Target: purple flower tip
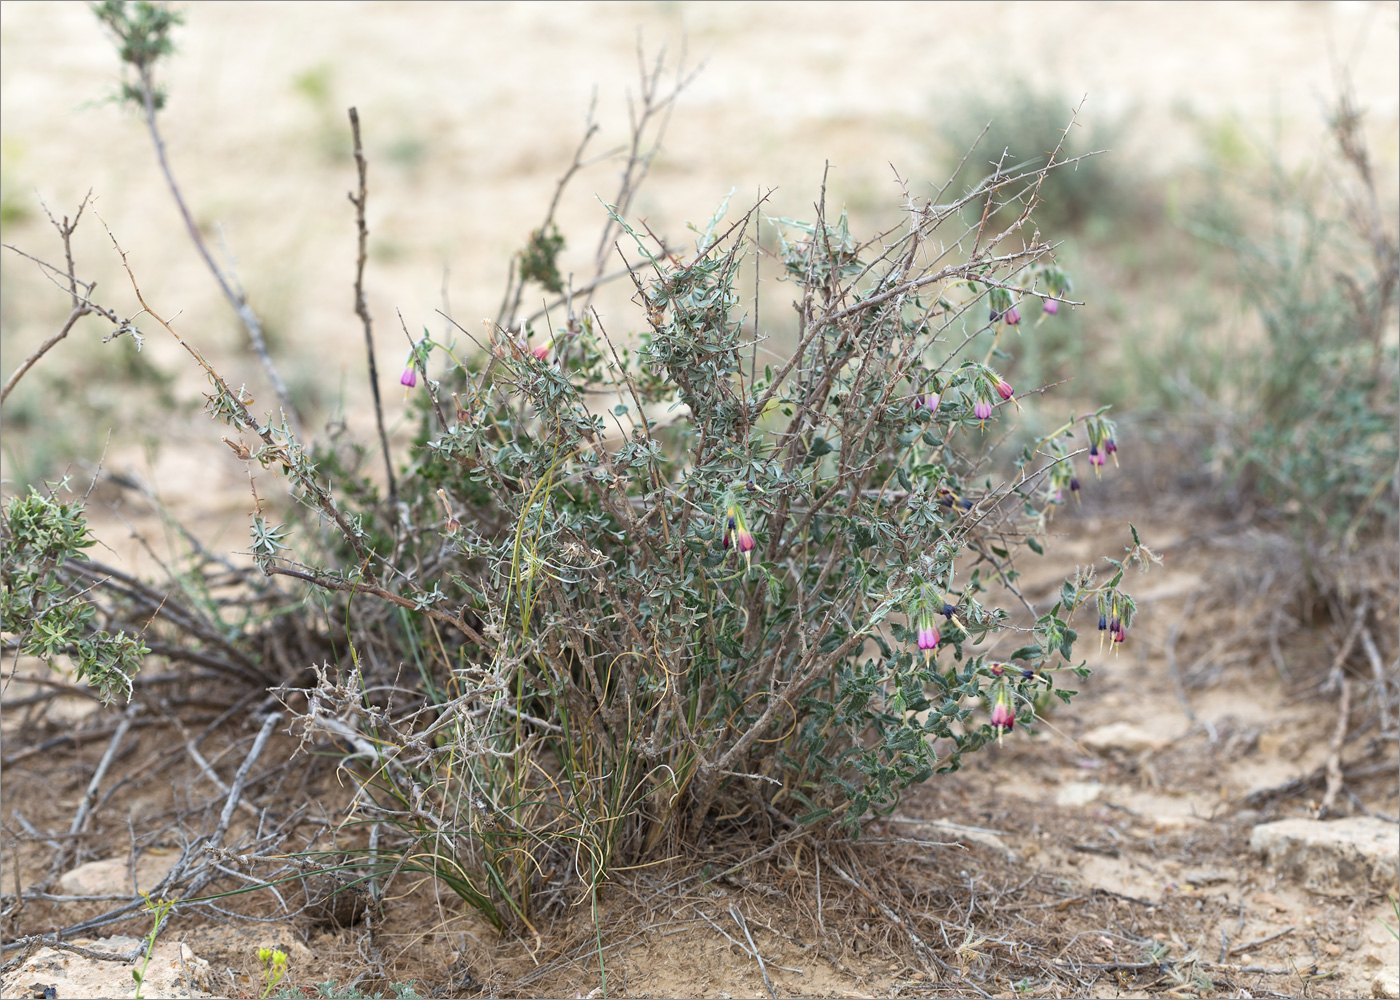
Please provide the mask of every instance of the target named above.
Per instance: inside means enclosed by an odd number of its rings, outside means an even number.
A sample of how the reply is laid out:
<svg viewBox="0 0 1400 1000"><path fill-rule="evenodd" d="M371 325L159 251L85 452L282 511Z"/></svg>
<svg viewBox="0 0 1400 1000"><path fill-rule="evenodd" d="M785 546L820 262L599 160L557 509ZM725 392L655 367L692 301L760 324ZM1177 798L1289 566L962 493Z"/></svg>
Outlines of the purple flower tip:
<svg viewBox="0 0 1400 1000"><path fill-rule="evenodd" d="M1018 309L1013 306L1004 315L1004 321L1009 325L1015 325L1019 324L1021 318Z"/></svg>
<svg viewBox="0 0 1400 1000"><path fill-rule="evenodd" d="M1014 396L1014 391L1011 385L1003 379L998 379L996 386L997 391L1003 400L1009 400Z"/></svg>
<svg viewBox="0 0 1400 1000"><path fill-rule="evenodd" d="M417 380L417 374L415 368L409 367L404 370L400 380L401 384L409 388L416 386Z"/></svg>
<svg viewBox="0 0 1400 1000"><path fill-rule="evenodd" d="M980 399L974 406L974 414L977 419L984 421L991 417L992 411L992 407L990 403Z"/></svg>
<svg viewBox="0 0 1400 1000"><path fill-rule="evenodd" d="M1049 299L1043 301L1043 310L1046 314L1053 315L1057 314L1059 307L1059 303L1055 300Z"/></svg>

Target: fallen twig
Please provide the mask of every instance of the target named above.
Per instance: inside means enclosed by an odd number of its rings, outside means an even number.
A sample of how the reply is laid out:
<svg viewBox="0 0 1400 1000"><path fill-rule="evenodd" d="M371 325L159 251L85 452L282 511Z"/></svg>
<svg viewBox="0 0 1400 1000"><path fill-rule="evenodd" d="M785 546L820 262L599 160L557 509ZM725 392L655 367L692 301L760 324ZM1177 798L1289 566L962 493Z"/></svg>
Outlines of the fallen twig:
<svg viewBox="0 0 1400 1000"><path fill-rule="evenodd" d="M741 914L735 905L731 904L729 908L729 913L744 933L751 951L758 963L764 984L773 1000L777 1000L777 995L768 976L763 959Z"/></svg>
<svg viewBox="0 0 1400 1000"><path fill-rule="evenodd" d="M133 702L127 708L85 792L69 831L70 839L85 831L94 798L136 714L142 707L140 703ZM52 869L56 872L67 859L67 849L59 852L54 861Z"/></svg>
<svg viewBox="0 0 1400 1000"><path fill-rule="evenodd" d="M1342 787L1343 779L1341 764L1341 753L1347 730L1349 719L1351 687L1349 680L1343 675L1340 680L1340 694L1336 726L1330 743L1326 764L1326 792L1317 812L1319 818L1327 816L1333 811L1336 798Z"/></svg>
<svg viewBox="0 0 1400 1000"><path fill-rule="evenodd" d="M1291 925L1282 930L1252 941L1233 946L1227 951L1231 955L1242 953L1280 938L1293 932L1296 928Z"/></svg>
<svg viewBox="0 0 1400 1000"><path fill-rule="evenodd" d="M236 774L220 817L215 832L208 841L208 845L221 846L223 837L226 832L234 810L239 802L247 776L253 764L260 755L275 726L281 719L281 712L274 712L268 715L249 752Z"/></svg>

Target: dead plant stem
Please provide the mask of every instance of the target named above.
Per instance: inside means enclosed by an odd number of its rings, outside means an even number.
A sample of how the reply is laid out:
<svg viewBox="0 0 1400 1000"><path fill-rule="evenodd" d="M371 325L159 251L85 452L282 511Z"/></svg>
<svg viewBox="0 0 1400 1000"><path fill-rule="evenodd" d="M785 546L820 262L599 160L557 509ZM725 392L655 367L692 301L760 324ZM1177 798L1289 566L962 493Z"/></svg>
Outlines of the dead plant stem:
<svg viewBox="0 0 1400 1000"><path fill-rule="evenodd" d="M396 484L384 420L375 355L371 318L367 305L363 283L367 254L367 242L368 232L365 212L367 200L367 162L363 152L358 109L352 106L348 111L353 137L353 150L358 179L358 194L351 193L347 196L356 209L357 237L357 259L354 291L356 315L361 319L365 340L369 379L375 411L378 432L386 468L390 505L397 502Z"/></svg>

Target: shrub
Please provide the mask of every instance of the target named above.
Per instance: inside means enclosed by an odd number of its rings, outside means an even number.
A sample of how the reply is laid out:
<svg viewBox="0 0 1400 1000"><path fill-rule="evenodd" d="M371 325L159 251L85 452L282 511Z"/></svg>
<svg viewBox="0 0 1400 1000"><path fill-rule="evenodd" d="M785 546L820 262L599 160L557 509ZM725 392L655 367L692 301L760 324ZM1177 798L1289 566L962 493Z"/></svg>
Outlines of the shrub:
<svg viewBox="0 0 1400 1000"><path fill-rule="evenodd" d="M997 250L1010 236L961 230L958 210L913 209L907 234L886 244L856 242L843 219L778 220L780 255L800 319L798 346L775 366L753 366L754 331L744 323L736 282L758 207L726 226L721 206L684 259L610 216L645 264L631 271L644 328L631 347L615 344L596 310L573 315L547 333L499 328L479 358L462 363L425 333L411 363L426 370L416 460L399 481L400 513L387 512L366 488L348 533L314 547L318 518L299 525L301 565L293 569L277 544L265 548L264 568L340 593L369 593L395 602L394 614L353 614L352 670L319 667L316 685L285 695L305 699L304 733L355 734L367 801L361 816L396 826L408 840L364 854L360 861L382 869L429 871L501 926L530 919L535 897L594 890L611 872L705 840L719 817L779 808L805 824L838 822L854 829L869 812L891 810L903 788L949 770L1017 722L1032 722L1036 698L1050 691L1067 701L1066 670L1075 674L1073 614L1084 606L1114 643L1124 640L1136 607L1121 588L1122 563L1102 582L1086 571L1066 581L1053 607L1021 624L987 595L1014 592L1014 551L1033 547L1076 477L1074 436L1084 434L1095 471L1115 448L1112 425L1101 413L1070 420L1017 455L1010 481L989 476L991 433L1015 412L1015 390L990 366L1003 332L1052 266L1044 243ZM376 696L384 671L365 663L365 650L407 651L423 682L407 701ZM970 254L930 253L935 233L951 219ZM310 463L343 482L352 473L323 452ZM1020 633L1015 650L991 656L988 641ZM1131 558L1150 559L1134 534Z"/></svg>
<svg viewBox="0 0 1400 1000"><path fill-rule="evenodd" d="M1217 197L1203 205L1193 227L1200 236L1225 249L1237 267L1238 292L1261 323L1263 340L1236 347L1231 380L1221 387L1214 417L1226 431L1217 451L1238 489L1293 517L1298 536L1310 549L1352 550L1359 540L1394 533L1399 455L1395 430L1400 411L1395 310L1400 261L1394 229L1380 208L1357 112L1344 95L1329 123L1339 156L1304 172L1290 172L1274 159L1256 193L1235 191L1227 176L1217 177Z"/></svg>

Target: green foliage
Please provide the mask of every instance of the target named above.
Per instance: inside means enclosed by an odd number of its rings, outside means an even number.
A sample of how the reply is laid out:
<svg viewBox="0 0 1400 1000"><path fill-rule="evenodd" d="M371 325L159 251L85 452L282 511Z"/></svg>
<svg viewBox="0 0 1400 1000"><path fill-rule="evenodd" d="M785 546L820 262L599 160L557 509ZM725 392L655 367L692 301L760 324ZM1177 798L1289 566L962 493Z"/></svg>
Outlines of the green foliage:
<svg viewBox="0 0 1400 1000"><path fill-rule="evenodd" d="M168 916L175 906L175 902L163 898L155 901L150 900L149 893L142 893L145 899L143 910L151 915L153 923L151 929L143 938L146 945L140 968L131 970L131 975L136 985L134 996L135 1000L141 1000L144 987L146 974L155 944Z"/></svg>
<svg viewBox="0 0 1400 1000"><path fill-rule="evenodd" d="M536 281L548 291L557 294L563 291L563 281L558 269L557 258L565 247L565 239L556 226L552 225L547 233L543 228L533 231L526 248L520 253L520 273L522 281Z"/></svg>
<svg viewBox="0 0 1400 1000"><path fill-rule="evenodd" d="M1400 281L1394 223L1380 216L1364 151L1345 106L1333 124L1348 176L1336 164L1320 165L1319 171L1289 172L1276 161L1254 189L1259 194L1232 192L1222 177L1219 196L1202 206L1193 230L1217 246L1224 248L1237 266L1238 294L1257 319L1263 335L1239 348L1216 379L1214 403L1223 433L1217 439L1217 456L1238 487L1292 516L1303 538L1350 550L1358 540L1395 532L1397 449L1396 420L1400 419L1400 378L1397 378L1396 283ZM1330 183L1320 171L1332 166Z"/></svg>
<svg viewBox="0 0 1400 1000"><path fill-rule="evenodd" d="M131 699L132 681L148 651L140 636L120 631L114 635L96 625L96 610L70 575L62 571L66 562L87 560L84 550L92 546L80 504L62 503L33 489L27 495L15 498L5 507L0 545L0 577L3 581L3 631L18 637L18 652L43 658L51 664L59 654L70 657L76 668L76 676L96 689L104 702Z"/></svg>
<svg viewBox="0 0 1400 1000"><path fill-rule="evenodd" d="M115 35L119 55L124 64L136 72L137 82L123 81L120 98L141 107L145 106L148 94L154 109L159 110L164 106L165 92L152 85L152 76L156 62L175 51L170 35L173 28L183 24L183 15L166 4L140 0L104 0L92 7L99 20Z"/></svg>

